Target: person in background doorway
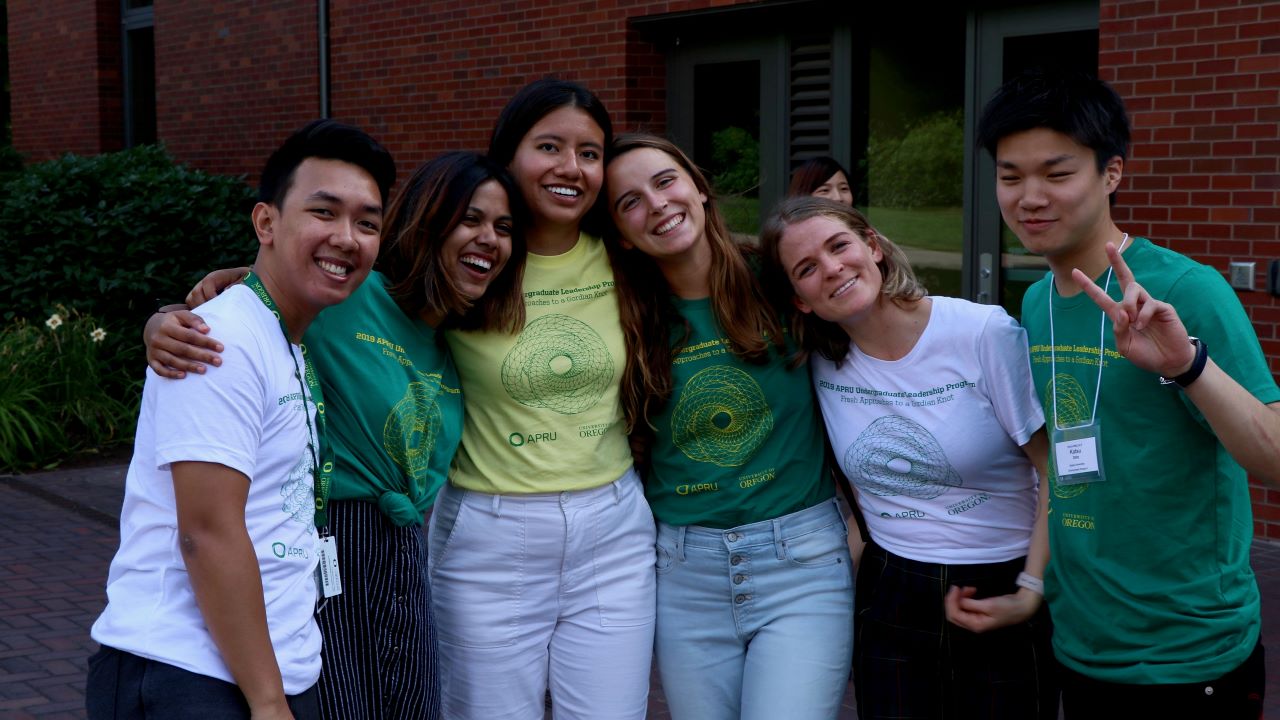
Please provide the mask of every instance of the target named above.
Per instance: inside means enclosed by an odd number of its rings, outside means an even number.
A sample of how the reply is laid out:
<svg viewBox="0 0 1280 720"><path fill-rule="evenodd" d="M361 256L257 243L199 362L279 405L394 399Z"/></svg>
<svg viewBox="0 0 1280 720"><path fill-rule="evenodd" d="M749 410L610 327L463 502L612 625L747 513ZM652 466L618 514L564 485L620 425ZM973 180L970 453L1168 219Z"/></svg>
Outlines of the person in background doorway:
<svg viewBox="0 0 1280 720"><path fill-rule="evenodd" d="M853 194L850 184L848 172L833 158L826 156L819 156L805 161L793 171L789 188L787 193L788 197L807 196L821 197L850 206L854 204Z"/></svg>

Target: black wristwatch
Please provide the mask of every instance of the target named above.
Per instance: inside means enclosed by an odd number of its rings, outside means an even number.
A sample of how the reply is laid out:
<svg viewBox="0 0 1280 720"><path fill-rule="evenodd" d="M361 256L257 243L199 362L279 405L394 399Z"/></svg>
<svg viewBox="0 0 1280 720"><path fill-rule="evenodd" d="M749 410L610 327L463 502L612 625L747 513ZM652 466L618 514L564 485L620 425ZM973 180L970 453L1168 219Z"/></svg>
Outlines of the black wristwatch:
<svg viewBox="0 0 1280 720"><path fill-rule="evenodd" d="M1160 376L1159 382L1166 385L1175 384L1181 388L1186 388L1201 375L1206 365L1208 357L1207 345L1199 338L1192 336L1188 339L1196 349L1193 361L1189 369L1185 372L1171 379Z"/></svg>

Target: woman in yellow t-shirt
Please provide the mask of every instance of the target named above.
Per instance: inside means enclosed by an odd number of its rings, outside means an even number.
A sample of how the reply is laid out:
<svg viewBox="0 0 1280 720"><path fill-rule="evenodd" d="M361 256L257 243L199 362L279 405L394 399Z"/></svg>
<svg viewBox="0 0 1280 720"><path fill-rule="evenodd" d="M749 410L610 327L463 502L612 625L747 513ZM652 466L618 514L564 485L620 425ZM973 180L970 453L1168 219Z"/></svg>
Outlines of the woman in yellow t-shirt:
<svg viewBox="0 0 1280 720"><path fill-rule="evenodd" d="M433 602L439 633L444 716L457 719L542 718L548 687L559 718L640 719L646 714L654 625L654 522L632 463L619 397L625 354L612 268L602 241L593 232L604 173L604 152L612 138L611 120L598 98L576 83L544 78L521 89L500 113L490 142L489 157L510 170L531 212L523 290L527 321L521 333L453 331L446 334L464 387L464 435L446 486L439 495L428 532Z"/></svg>

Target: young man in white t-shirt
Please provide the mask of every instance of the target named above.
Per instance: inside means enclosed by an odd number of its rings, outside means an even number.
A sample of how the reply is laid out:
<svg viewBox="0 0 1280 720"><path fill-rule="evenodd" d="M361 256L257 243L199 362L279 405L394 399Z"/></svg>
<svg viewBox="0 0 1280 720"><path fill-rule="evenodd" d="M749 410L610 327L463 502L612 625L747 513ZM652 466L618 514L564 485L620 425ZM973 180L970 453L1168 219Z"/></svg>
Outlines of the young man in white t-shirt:
<svg viewBox="0 0 1280 720"><path fill-rule="evenodd" d="M107 606L91 632L103 648L91 659L86 701L90 718L307 718L316 716L315 684L320 670L320 635L314 621L317 554L315 477L323 425L299 341L318 311L345 299L367 275L378 250L383 208L396 171L389 153L364 132L333 121L316 121L295 132L267 161L252 218L260 246L251 277L202 307L202 317L219 328L227 362L178 383L148 372L121 518L121 545L109 569Z"/></svg>

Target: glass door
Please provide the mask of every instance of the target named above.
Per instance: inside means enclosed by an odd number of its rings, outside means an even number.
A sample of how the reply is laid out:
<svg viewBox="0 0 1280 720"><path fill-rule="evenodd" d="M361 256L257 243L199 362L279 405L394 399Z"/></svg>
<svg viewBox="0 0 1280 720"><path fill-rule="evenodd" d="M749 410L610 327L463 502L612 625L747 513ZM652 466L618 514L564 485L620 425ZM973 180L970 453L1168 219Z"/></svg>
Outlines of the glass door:
<svg viewBox="0 0 1280 720"><path fill-rule="evenodd" d="M668 119L672 139L706 172L731 231L744 236L758 236L761 219L783 195L787 180L780 146L786 102L785 89L785 40L782 36L674 49L668 57Z"/></svg>
<svg viewBox="0 0 1280 720"><path fill-rule="evenodd" d="M1098 3L1073 1L1060 3L971 11L968 32L970 50L967 68L965 138L975 138L977 121L987 100L1005 80L1032 67L1076 69L1096 74L1098 55ZM995 174L993 158L970 142L966 143L964 212L966 256L964 295L979 302L1001 304L1012 316L1020 316L1022 296L1028 286L1043 276L1048 266L1041 257L1027 253L1014 235L1004 226L995 197Z"/></svg>

